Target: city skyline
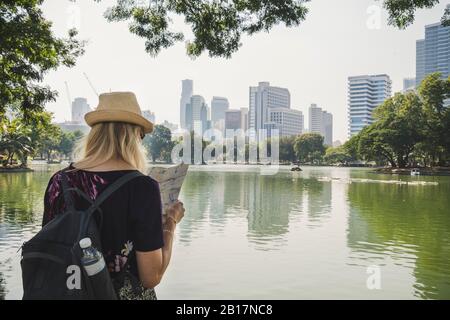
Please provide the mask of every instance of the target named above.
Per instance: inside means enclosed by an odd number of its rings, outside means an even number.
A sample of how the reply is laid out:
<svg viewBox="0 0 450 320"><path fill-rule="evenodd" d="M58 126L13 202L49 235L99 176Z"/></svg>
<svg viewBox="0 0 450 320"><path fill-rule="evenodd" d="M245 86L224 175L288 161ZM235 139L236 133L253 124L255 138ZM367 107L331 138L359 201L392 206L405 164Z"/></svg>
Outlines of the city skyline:
<svg viewBox="0 0 450 320"><path fill-rule="evenodd" d="M48 74L44 82L60 93L56 101L47 105L48 110L54 112L56 121L61 122L70 118L70 113L65 92L64 81L69 84L72 96L86 97L90 106L95 106L98 100L83 75L85 71L98 92L117 91L135 91L142 109L149 109L156 113L157 119L179 123L179 80L188 78L196 81L195 92L203 95L206 101L211 101L212 96L228 97L231 108L248 107L248 86L261 81L269 81L275 85L290 89L293 109L302 111L305 116L308 106L313 102L324 107L334 115L334 140L346 141L347 137L347 78L352 75L388 73L393 81L393 92L402 91L403 78L415 76L415 50L416 40L424 38L424 26L439 21L446 4L440 4L430 10L419 10L414 24L403 31L387 25L387 15L378 1L349 1L348 5L343 6L333 2L318 0L308 4L310 11L305 22L297 28L276 27L271 32L243 38L241 49L230 59L211 59L206 54L194 60L186 56L184 44L180 44L161 52L155 59L145 53L143 40L130 35L125 24L110 24L103 19L102 12L113 2L105 0L98 4L89 2L76 3L80 10L80 38L90 40L85 54L72 69L62 68ZM67 30L67 12L70 2L44 2L43 13L54 22L53 28L57 35L63 36ZM370 27L367 22L373 15L374 5L380 8L379 26ZM348 22L340 17L351 14L355 18ZM183 28L184 22L175 18L176 26Z"/></svg>

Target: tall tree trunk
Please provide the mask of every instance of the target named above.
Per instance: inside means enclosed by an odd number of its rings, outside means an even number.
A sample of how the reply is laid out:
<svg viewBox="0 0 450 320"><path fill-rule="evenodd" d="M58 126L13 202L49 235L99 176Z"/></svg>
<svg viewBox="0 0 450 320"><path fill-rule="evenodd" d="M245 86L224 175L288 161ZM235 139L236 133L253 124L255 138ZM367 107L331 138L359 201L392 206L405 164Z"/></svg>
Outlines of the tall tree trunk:
<svg viewBox="0 0 450 320"><path fill-rule="evenodd" d="M402 155L398 155L397 158L398 167L400 168L404 168L406 167L406 163L405 159Z"/></svg>

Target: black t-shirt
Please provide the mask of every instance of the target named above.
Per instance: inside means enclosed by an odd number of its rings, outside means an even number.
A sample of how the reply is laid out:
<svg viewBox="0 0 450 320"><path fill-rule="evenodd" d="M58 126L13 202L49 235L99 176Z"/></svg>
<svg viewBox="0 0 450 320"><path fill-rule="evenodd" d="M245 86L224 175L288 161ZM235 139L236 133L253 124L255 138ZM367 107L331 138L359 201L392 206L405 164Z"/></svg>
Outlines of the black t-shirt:
<svg viewBox="0 0 450 320"><path fill-rule="evenodd" d="M131 272L138 277L135 251L153 251L163 247L162 214L162 205L159 184L149 176L141 176L132 179L117 190L100 205L103 215L101 231L102 252L112 277L121 270L127 261ZM85 193L90 199L94 200L112 183L122 176L134 170L106 171L87 171L75 169L76 170L67 172L69 187L76 187ZM42 225L46 224L64 210L64 198L61 192L61 184L62 174L59 170L51 177L46 190L44 200L44 212ZM75 208L81 210L88 208L90 203L72 191ZM69 170L74 168L70 165Z"/></svg>

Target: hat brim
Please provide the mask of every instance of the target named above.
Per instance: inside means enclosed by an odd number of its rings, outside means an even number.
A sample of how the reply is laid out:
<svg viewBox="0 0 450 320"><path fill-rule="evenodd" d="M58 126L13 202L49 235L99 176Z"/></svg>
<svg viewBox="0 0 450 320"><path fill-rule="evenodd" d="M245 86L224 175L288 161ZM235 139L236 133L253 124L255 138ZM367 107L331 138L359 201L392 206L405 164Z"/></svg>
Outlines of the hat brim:
<svg viewBox="0 0 450 320"><path fill-rule="evenodd" d="M98 123L105 122L121 122L133 124L140 126L143 128L145 134L153 132L153 123L148 120L142 116L133 112L126 111L120 110L96 110L86 113L84 118L87 124L92 127L94 125Z"/></svg>

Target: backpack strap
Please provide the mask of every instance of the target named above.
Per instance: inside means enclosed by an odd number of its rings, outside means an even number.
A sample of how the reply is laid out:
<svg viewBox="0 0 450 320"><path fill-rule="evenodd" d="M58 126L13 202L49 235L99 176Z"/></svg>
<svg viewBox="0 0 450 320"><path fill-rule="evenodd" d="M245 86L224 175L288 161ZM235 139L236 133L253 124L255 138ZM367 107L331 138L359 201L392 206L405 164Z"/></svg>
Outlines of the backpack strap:
<svg viewBox="0 0 450 320"><path fill-rule="evenodd" d="M100 205L112 194L116 191L122 186L126 183L134 178L139 176L143 176L144 175L140 172L138 171L134 171L124 175L118 179L114 182L101 193L95 200L87 212L92 213L99 208Z"/></svg>
<svg viewBox="0 0 450 320"><path fill-rule="evenodd" d="M72 188L69 188L68 178L66 173L67 169L67 168L61 171L62 180L61 181L61 190L63 194L65 204L66 204L67 209L71 211L74 210L74 203L73 198L70 192Z"/></svg>

